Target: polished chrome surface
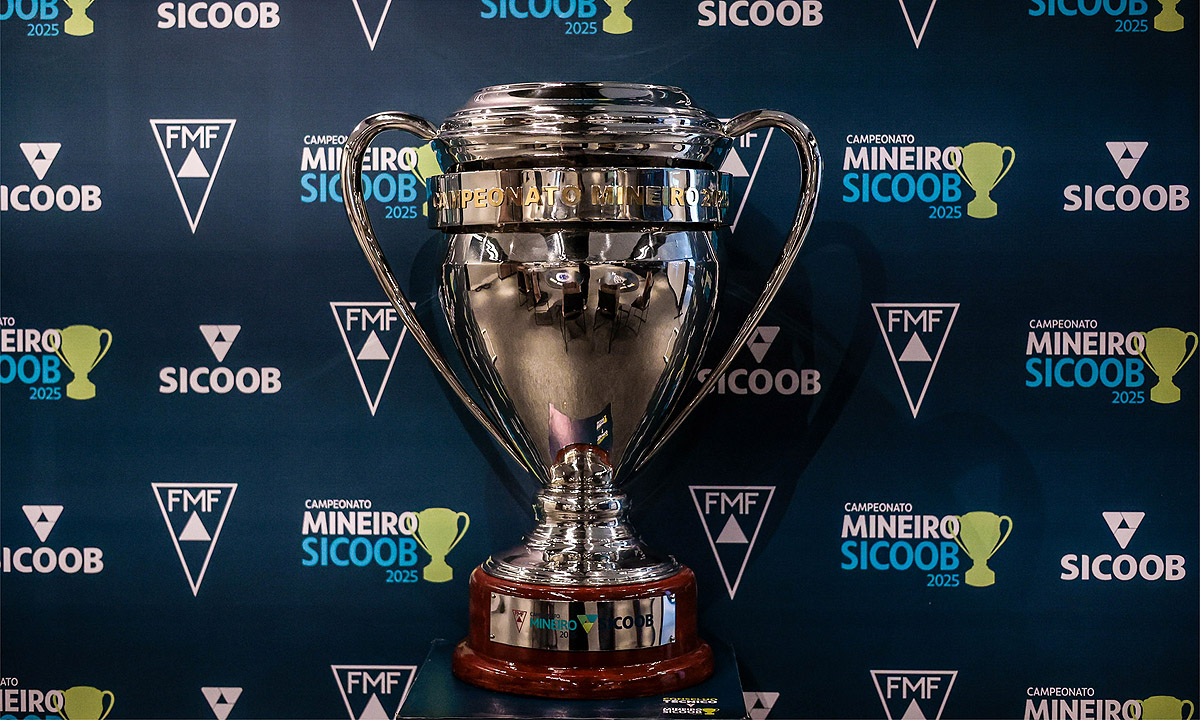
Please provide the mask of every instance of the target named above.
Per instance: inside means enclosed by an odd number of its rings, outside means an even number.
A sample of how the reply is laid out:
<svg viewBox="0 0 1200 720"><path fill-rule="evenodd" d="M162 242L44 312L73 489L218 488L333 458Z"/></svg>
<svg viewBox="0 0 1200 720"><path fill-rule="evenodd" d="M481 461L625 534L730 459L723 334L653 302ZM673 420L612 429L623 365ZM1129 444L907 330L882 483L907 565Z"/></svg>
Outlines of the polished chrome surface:
<svg viewBox="0 0 1200 720"><path fill-rule="evenodd" d="M632 650L662 646L676 642L675 633L676 619L674 595L666 594L640 598L598 601L569 601L532 599L493 593L490 598L489 621L489 635L493 642L511 646L553 651L591 651Z"/></svg>
<svg viewBox="0 0 1200 720"><path fill-rule="evenodd" d="M600 453L591 448L573 448L563 452L563 460L552 467L551 481L536 495L535 506L536 527L516 547L488 558L483 567L490 575L519 582L549 585L577 585L596 586L654 581L675 575L682 568L673 558L654 556L637 536L627 518L629 501L616 488L611 470Z"/></svg>
<svg viewBox="0 0 1200 720"><path fill-rule="evenodd" d="M711 371L696 393L658 436L646 454L636 459L633 465L634 472L660 449L715 386L756 327L788 275L811 226L815 212L823 167L816 140L808 127L793 116L778 111L756 110L735 116L725 127L726 133L732 138L763 127L777 127L791 138L797 149L801 168L800 189L796 214L780 255L769 277L762 293L734 338L732 344Z"/></svg>
<svg viewBox="0 0 1200 720"><path fill-rule="evenodd" d="M821 160L810 129L788 114L763 110L744 113L723 125L676 88L619 83L533 83L485 88L438 130L417 116L386 112L364 119L349 138L341 167L345 205L360 245L397 312L447 383L498 443L545 485L537 500L538 525L518 548L490 559L484 569L499 577L558 585L606 585L662 578L678 570L673 560L650 556L625 521L626 500L615 488L657 452L716 383L750 335L784 281L811 225L821 176ZM661 187L673 187L672 180L727 183L715 170L737 136L762 127L778 127L795 142L801 161L801 188L796 217L763 292L722 357L693 397L684 401L680 393L696 371L715 318L718 267L711 246L722 228L720 212L708 212L687 199L677 207L617 199L583 214L569 203L513 208L505 189L492 207L492 188L538 188L539 198L549 183L559 188L573 178L661 178ZM361 192L362 157L369 143L385 129L403 129L431 141L449 177L429 183L436 192L430 216L446 230L448 245L440 292L452 335L491 415L474 402L417 320L373 234ZM481 208L476 190L487 191Z"/></svg>
<svg viewBox="0 0 1200 720"><path fill-rule="evenodd" d="M719 230L595 230L582 226L543 231L451 233L441 292L451 333L492 414L526 464L546 483L561 451L574 444L592 444L606 453L619 482L628 476L627 458L639 455L669 418L671 408L694 373L714 319L717 265L710 242Z"/></svg>
<svg viewBox="0 0 1200 720"><path fill-rule="evenodd" d="M476 91L471 102L445 120L439 131L436 147L444 158L443 167L465 165L461 169L477 169L475 165L499 167L574 166L582 167L612 165L611 156L637 157L639 166L718 167L732 145L717 117L693 105L689 96L677 87L611 82L544 82L497 85Z"/></svg>
<svg viewBox="0 0 1200 720"><path fill-rule="evenodd" d="M490 170L443 174L430 178L431 224L441 228L494 227L514 224L607 222L672 223L715 225L722 222L729 203L729 175L711 170L644 168L540 168L532 169Z"/></svg>

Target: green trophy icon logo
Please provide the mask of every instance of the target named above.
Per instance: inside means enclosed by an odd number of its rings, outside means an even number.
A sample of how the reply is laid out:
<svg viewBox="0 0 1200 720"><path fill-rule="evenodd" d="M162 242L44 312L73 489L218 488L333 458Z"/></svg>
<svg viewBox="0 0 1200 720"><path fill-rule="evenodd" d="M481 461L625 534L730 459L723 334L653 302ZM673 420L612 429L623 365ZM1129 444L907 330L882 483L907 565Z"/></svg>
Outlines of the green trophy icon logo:
<svg viewBox="0 0 1200 720"><path fill-rule="evenodd" d="M431 562L423 568L422 576L428 582L447 582L453 579L453 570L445 561L446 555L455 547L465 534L469 526L469 516L463 512L457 512L447 508L430 508L417 513L418 525L414 538L419 545L431 556ZM464 521L460 531L458 527L459 517Z"/></svg>
<svg viewBox="0 0 1200 720"><path fill-rule="evenodd" d="M66 393L69 398L80 400L92 399L96 394L95 385L88 379L88 375L99 363L111 346L111 332L106 329L102 330L88 325L72 325L60 331L61 341L55 352L75 377L67 386ZM102 349L100 342L102 338L108 338Z"/></svg>
<svg viewBox="0 0 1200 720"><path fill-rule="evenodd" d="M1145 346L1138 354L1158 377L1160 381L1150 390L1150 398L1154 403L1169 404L1179 401L1181 397L1181 391L1173 382L1173 378L1194 354L1197 344L1197 334L1176 329L1164 327L1155 329L1145 333ZM1190 349L1187 342L1190 337L1191 342Z"/></svg>
<svg viewBox="0 0 1200 720"><path fill-rule="evenodd" d="M974 511L958 517L959 527L953 538L973 562L973 566L965 573L965 581L968 585L976 587L986 587L995 584L995 573L987 566L987 562L1007 539L1012 530L1012 519L1008 516L998 516L993 513L984 511ZM1003 521L1008 521L1008 527L1002 537L1000 531Z"/></svg>
<svg viewBox="0 0 1200 720"><path fill-rule="evenodd" d="M1184 17L1176 10L1179 0L1157 0L1163 9L1154 19L1154 28L1159 31L1168 32L1172 32L1180 30L1184 28Z"/></svg>
<svg viewBox="0 0 1200 720"><path fill-rule="evenodd" d="M86 16L86 11L95 0L63 0L72 12L71 16L64 22L63 27L65 33L74 36L84 36L92 34L94 30L94 22Z"/></svg>
<svg viewBox="0 0 1200 720"><path fill-rule="evenodd" d="M610 14L603 20L602 28L605 33L612 34L625 34L631 32L632 28L632 19L625 13L625 8L631 0L604 0L606 4L610 7Z"/></svg>
<svg viewBox="0 0 1200 720"><path fill-rule="evenodd" d="M62 706L54 710L62 715L65 720L104 720L112 709L114 702L114 694L109 691L102 691L96 688L87 686L76 686L62 692ZM107 708L103 701L107 697Z"/></svg>
<svg viewBox="0 0 1200 720"><path fill-rule="evenodd" d="M1142 710L1141 720L1191 720L1195 708L1194 703L1188 700L1181 700L1171 696L1154 696L1141 701ZM1187 706L1187 714L1184 714L1183 706Z"/></svg>
<svg viewBox="0 0 1200 720"><path fill-rule="evenodd" d="M962 148L962 161L955 170L976 193L976 197L968 203L967 214L971 217L983 219L996 216L998 211L996 203L990 198L990 193L999 183L1011 168L1015 155L1013 148L986 142L975 142ZM1004 163L1004 152L1009 152L1008 164Z"/></svg>

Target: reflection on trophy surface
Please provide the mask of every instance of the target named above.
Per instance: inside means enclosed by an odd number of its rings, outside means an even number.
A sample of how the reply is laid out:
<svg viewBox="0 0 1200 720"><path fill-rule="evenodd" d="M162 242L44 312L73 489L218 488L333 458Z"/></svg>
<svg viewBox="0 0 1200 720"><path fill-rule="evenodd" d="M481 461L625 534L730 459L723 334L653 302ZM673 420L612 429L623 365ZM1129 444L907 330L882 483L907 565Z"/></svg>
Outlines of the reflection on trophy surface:
<svg viewBox="0 0 1200 720"><path fill-rule="evenodd" d="M1172 32L1180 30L1184 28L1185 22L1183 16L1178 12L1177 7L1179 0L1157 0L1163 9L1154 18L1154 26L1156 30L1167 32Z"/></svg>
<svg viewBox="0 0 1200 720"><path fill-rule="evenodd" d="M998 516L993 513L984 511L974 511L958 517L959 521L958 531L954 536L955 541L973 561L973 566L965 572L964 580L966 584L976 587L986 587L995 583L995 573L987 566L987 562L1006 540L1012 529L1012 519L1007 516ZM1008 524L1008 528L1001 537L1001 525L1006 520Z"/></svg>
<svg viewBox="0 0 1200 720"><path fill-rule="evenodd" d="M69 398L80 400L92 399L96 394L95 385L88 379L88 375L99 363L111 346L111 333L107 330L102 330L86 325L72 325L60 331L61 341L56 351L57 355L74 375L75 379L68 383L66 393ZM107 339L102 349L100 342L102 338Z"/></svg>
<svg viewBox="0 0 1200 720"><path fill-rule="evenodd" d="M85 36L91 34L94 30L94 22L86 16L86 11L95 0L64 0L65 4L71 9L72 15L64 22L63 27L65 33L74 36Z"/></svg>
<svg viewBox="0 0 1200 720"><path fill-rule="evenodd" d="M423 579L432 582L447 582L453 579L453 569L445 562L445 558L464 536L470 524L469 516L462 512L457 512L447 508L430 508L417 513L418 522L417 529L413 536L417 543L431 556L432 560L423 570ZM461 530L457 527L460 516L464 521Z"/></svg>
<svg viewBox="0 0 1200 720"><path fill-rule="evenodd" d="M393 306L456 396L498 444L542 486L534 500L535 524L519 544L489 557L469 578L469 635L455 650L452 668L457 678L493 690L561 698L613 698L666 693L699 683L713 674L713 649L698 636L696 577L672 557L651 551L630 525L624 484L655 454L720 378L757 325L795 259L812 218L821 171L815 140L803 124L785 113L752 110L724 124L676 88L639 83L516 83L484 88L438 129L412 114L380 113L364 120L349 137L341 166L344 197L354 233ZM776 267L733 341L699 389L687 393L715 323L718 289L717 242L728 242L729 175L717 171L737 136L764 127L777 127L796 143L802 164L800 205ZM483 402L471 396L419 322L375 239L361 191L362 158L373 138L386 129L404 129L432 142L442 173L426 172L430 224L443 230L445 246L438 293L451 336ZM457 516L435 508L420 514L417 535L435 561L425 570L442 581L453 576L436 562L458 541ZM614 22L625 3L612 1Z"/></svg>
<svg viewBox="0 0 1200 720"><path fill-rule="evenodd" d="M1193 702L1189 700L1181 700L1171 696L1154 696L1141 701L1142 711L1141 720L1191 720L1195 707ZM1184 710L1186 705L1186 715Z"/></svg>
<svg viewBox="0 0 1200 720"><path fill-rule="evenodd" d="M114 702L114 694L109 691L102 691L96 688L87 686L76 686L63 691L62 707L57 710L65 720L103 720L112 709ZM107 698L107 708L103 702Z"/></svg>
<svg viewBox="0 0 1200 720"><path fill-rule="evenodd" d="M624 34L632 31L632 19L625 13L625 7L629 4L630 0L603 0L611 9L610 14L603 20L602 28L605 33L612 34Z"/></svg>
<svg viewBox="0 0 1200 720"><path fill-rule="evenodd" d="M1163 326L1145 333L1145 347L1139 354L1160 380L1150 391L1150 398L1154 403L1169 404L1179 401L1181 397L1181 391L1173 382L1173 378L1194 354L1197 344L1197 334ZM1189 348L1188 343L1189 338L1191 343Z"/></svg>
<svg viewBox="0 0 1200 720"><path fill-rule="evenodd" d="M962 148L962 160L959 166L955 168L958 173L976 193L976 197L968 203L967 212L969 216L982 219L996 216L998 211L997 204L991 199L990 194L1011 167L1016 154L1013 148L986 142L976 142ZM1008 164L1004 163L1004 152L1009 152Z"/></svg>

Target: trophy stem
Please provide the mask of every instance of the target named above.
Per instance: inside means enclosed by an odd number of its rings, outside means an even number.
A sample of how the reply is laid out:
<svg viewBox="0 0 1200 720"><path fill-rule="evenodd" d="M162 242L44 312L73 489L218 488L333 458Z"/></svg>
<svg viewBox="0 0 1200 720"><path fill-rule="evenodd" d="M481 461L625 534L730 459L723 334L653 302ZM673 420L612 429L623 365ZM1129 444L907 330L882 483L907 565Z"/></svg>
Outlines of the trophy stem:
<svg viewBox="0 0 1200 720"><path fill-rule="evenodd" d="M626 495L616 488L606 452L592 445L575 445L560 451L559 460L551 469L551 481L537 494L534 505L537 524L523 539L523 543L508 551L491 557L484 563L483 570L494 577L519 582L558 586L599 586L651 582L675 575L682 567L672 558L654 556L636 534L628 519L629 503Z"/></svg>

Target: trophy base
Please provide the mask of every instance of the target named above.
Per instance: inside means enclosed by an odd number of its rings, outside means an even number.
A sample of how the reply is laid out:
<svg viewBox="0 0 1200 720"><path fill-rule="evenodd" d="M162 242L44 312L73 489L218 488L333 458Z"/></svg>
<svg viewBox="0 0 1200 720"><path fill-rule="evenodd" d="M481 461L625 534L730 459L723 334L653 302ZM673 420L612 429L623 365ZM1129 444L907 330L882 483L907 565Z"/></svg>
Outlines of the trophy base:
<svg viewBox="0 0 1200 720"><path fill-rule="evenodd" d="M602 586L555 586L520 583L491 576L478 567L470 577L470 628L468 637L454 649L452 673L465 682L494 691L562 699L607 699L651 696L677 691L708 679L713 673L713 650L696 634L696 586L694 574L686 568L667 578L653 582Z"/></svg>

